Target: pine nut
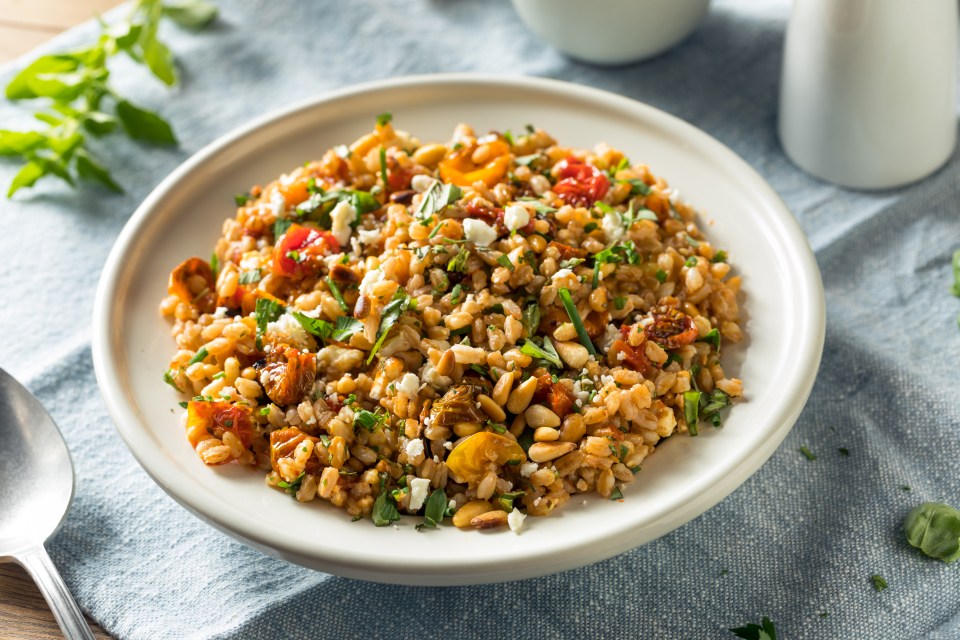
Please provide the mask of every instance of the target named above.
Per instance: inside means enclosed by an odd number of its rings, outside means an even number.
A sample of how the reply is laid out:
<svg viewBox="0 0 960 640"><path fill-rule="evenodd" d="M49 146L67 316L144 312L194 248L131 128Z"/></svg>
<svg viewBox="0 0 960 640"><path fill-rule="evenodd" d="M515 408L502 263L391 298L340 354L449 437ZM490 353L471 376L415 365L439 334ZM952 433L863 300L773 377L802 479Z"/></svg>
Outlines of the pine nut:
<svg viewBox="0 0 960 640"><path fill-rule="evenodd" d="M576 443L583 437L586 431L586 426L582 416L578 414L570 414L563 419L563 425L560 430L560 439L566 442Z"/></svg>
<svg viewBox="0 0 960 640"><path fill-rule="evenodd" d="M477 395L477 400L480 404L483 411L495 422L503 422L506 418L506 414L500 406L490 397L484 394Z"/></svg>
<svg viewBox="0 0 960 640"><path fill-rule="evenodd" d="M492 506L489 502L482 500L474 500L463 505L453 514L452 521L455 526L459 528L464 528L469 527L472 519L482 514L493 510Z"/></svg>
<svg viewBox="0 0 960 640"><path fill-rule="evenodd" d="M453 428L453 432L459 437L463 437L475 434L481 430L481 424L474 422L457 422Z"/></svg>
<svg viewBox="0 0 960 640"><path fill-rule="evenodd" d="M506 372L498 379L492 391L491 396L495 403L501 407L506 404L513 384L514 376L514 372Z"/></svg>
<svg viewBox="0 0 960 640"><path fill-rule="evenodd" d="M525 412L525 417L529 426L535 429L546 427L554 428L560 426L561 421L558 415L548 408L542 405L530 405Z"/></svg>
<svg viewBox="0 0 960 640"><path fill-rule="evenodd" d="M508 410L512 413L519 414L527 408L531 401L537 386L537 378L531 377L515 388L510 394L506 404Z"/></svg>
<svg viewBox="0 0 960 640"><path fill-rule="evenodd" d="M569 341L558 342L554 345L559 356L568 366L574 369L582 369L586 364L589 358L589 352L584 346L578 343Z"/></svg>
<svg viewBox="0 0 960 640"><path fill-rule="evenodd" d="M456 361L453 351L447 350L442 355L436 367L437 374L443 376L449 376L453 372Z"/></svg>
<svg viewBox="0 0 960 640"><path fill-rule="evenodd" d="M471 526L478 529L483 529L499 527L507 524L507 520L508 514L502 510L495 510L486 512L475 517L470 522Z"/></svg>
<svg viewBox="0 0 960 640"><path fill-rule="evenodd" d="M575 443L555 441L557 442L536 442L529 447L528 454L529 459L534 462L544 462L553 460L571 452L577 447Z"/></svg>
<svg viewBox="0 0 960 640"><path fill-rule="evenodd" d="M535 429L533 436L535 442L550 442L558 440L560 437L560 433L555 428L547 427L540 427Z"/></svg>

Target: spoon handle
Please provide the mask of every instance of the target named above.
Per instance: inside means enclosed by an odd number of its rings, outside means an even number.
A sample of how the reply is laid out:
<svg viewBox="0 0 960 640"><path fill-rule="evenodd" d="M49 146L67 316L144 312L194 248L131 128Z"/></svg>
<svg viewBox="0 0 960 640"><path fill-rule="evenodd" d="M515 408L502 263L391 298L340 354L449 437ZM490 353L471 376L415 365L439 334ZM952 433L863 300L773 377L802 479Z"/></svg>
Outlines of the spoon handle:
<svg viewBox="0 0 960 640"><path fill-rule="evenodd" d="M95 639L79 608L43 546L42 545L25 552L17 558L21 564L33 578L55 617L66 639L91 640Z"/></svg>

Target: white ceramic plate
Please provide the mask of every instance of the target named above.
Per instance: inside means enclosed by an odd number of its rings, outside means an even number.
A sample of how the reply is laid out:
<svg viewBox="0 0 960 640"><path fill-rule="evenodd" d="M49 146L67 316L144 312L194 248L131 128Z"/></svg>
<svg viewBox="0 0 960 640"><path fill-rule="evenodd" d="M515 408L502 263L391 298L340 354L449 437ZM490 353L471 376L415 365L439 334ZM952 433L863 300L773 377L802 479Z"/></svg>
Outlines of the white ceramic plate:
<svg viewBox="0 0 960 640"><path fill-rule="evenodd" d="M103 271L95 305L93 355L99 386L119 432L143 468L172 497L206 522L266 553L324 571L373 581L442 585L493 582L537 576L592 563L646 543L686 523L728 495L761 466L791 429L812 387L823 347L825 314L820 274L802 231L772 189L740 157L700 130L659 110L616 95L575 85L541 79L449 75L394 79L333 92L256 121L206 147L166 178L137 210L120 235ZM676 436L666 440L648 460L621 502L578 497L548 518L528 518L522 533L461 531L451 527L415 532L416 518L404 518L398 527L375 528L368 520L353 523L346 513L320 501L304 505L264 486L263 474L231 465L213 468L203 465L187 442L175 410L178 398L160 379L175 345L158 310L171 268L190 255L209 256L224 218L234 215L233 194L269 181L336 144L349 142L371 129L376 114L391 110L395 124L425 141L447 139L456 123L469 122L479 131L517 129L532 121L566 144L588 148L604 140L667 179L687 201L707 213L706 232L716 247L725 248L742 277L749 342L729 350L733 369L745 382L746 401L735 405L721 430L703 425L700 437Z"/></svg>

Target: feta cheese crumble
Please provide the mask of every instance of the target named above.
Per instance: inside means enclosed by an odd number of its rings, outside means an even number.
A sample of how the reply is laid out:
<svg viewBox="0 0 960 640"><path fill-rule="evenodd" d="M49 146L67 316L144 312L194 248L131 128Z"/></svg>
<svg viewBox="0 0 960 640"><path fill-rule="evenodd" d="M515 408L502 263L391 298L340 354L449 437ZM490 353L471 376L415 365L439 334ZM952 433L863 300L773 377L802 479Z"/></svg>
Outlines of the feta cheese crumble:
<svg viewBox="0 0 960 640"><path fill-rule="evenodd" d="M410 481L410 486L409 511L415 511L421 508L425 501L428 495L430 484L430 480L425 478L415 478Z"/></svg>
<svg viewBox="0 0 960 640"><path fill-rule="evenodd" d="M424 450L424 445L421 439L417 438L409 441L405 447L405 451L408 457L412 459L423 454Z"/></svg>
<svg viewBox="0 0 960 640"><path fill-rule="evenodd" d="M515 509L509 513L507 518L510 529L518 534L523 525L526 515L517 509Z"/></svg>
<svg viewBox="0 0 960 640"><path fill-rule="evenodd" d="M357 216L357 211L348 200L341 200L330 213L331 219L331 232L341 245L345 245L349 242L352 231L351 223L355 221Z"/></svg>
<svg viewBox="0 0 960 640"><path fill-rule="evenodd" d="M528 210L524 207L520 205L515 204L506 208L504 214L504 225L511 231L515 231L527 225L530 220L530 215Z"/></svg>
<svg viewBox="0 0 960 640"><path fill-rule="evenodd" d="M415 374L407 372L403 375L397 383L396 388L397 391L406 395L411 399L416 397L420 386L420 380Z"/></svg>
<svg viewBox="0 0 960 640"><path fill-rule="evenodd" d="M607 239L607 243L615 243L622 239L624 233L623 222L619 213L613 211L605 214L602 220L601 225Z"/></svg>
<svg viewBox="0 0 960 640"><path fill-rule="evenodd" d="M534 462L525 462L520 465L520 473L522 477L529 477L533 473L537 471L538 467L538 463Z"/></svg>
<svg viewBox="0 0 960 640"><path fill-rule="evenodd" d="M285 342L298 349L304 350L310 348L310 340L309 335L300 323L290 313L284 313L274 322L267 323L267 332L272 333L280 337Z"/></svg>
<svg viewBox="0 0 960 640"><path fill-rule="evenodd" d="M463 226L466 239L478 246L488 246L498 238L497 231L482 220L472 219L464 219Z"/></svg>

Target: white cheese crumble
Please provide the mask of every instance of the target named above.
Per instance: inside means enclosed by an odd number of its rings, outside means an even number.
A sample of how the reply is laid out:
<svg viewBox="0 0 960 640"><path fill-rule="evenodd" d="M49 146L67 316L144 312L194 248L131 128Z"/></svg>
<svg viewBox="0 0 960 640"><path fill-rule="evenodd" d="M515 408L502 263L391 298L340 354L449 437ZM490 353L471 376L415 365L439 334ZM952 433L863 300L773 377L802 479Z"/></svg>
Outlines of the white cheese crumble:
<svg viewBox="0 0 960 640"><path fill-rule="evenodd" d="M623 237L624 233L623 222L619 213L613 211L605 214L602 220L601 225L607 239L608 243L613 243L617 242Z"/></svg>
<svg viewBox="0 0 960 640"><path fill-rule="evenodd" d="M529 477L533 473L537 471L538 467L538 463L534 462L525 462L520 465L520 473L522 477Z"/></svg>
<svg viewBox="0 0 960 640"><path fill-rule="evenodd" d="M555 283L559 282L559 281L572 276L575 276L574 272L568 268L562 268L552 275L552 279Z"/></svg>
<svg viewBox="0 0 960 640"><path fill-rule="evenodd" d="M504 214L504 225L511 231L515 231L525 226L529 223L530 217L529 211L525 207L515 204L506 208Z"/></svg>
<svg viewBox="0 0 960 640"><path fill-rule="evenodd" d="M426 191L432 186L435 181L435 179L427 175L417 174L412 177L411 182L411 188L419 193L422 193Z"/></svg>
<svg viewBox="0 0 960 640"><path fill-rule="evenodd" d="M213 315L214 318L218 319L222 319L227 317L228 307L217 307Z"/></svg>
<svg viewBox="0 0 960 640"><path fill-rule="evenodd" d="M404 448L407 455L411 459L423 454L424 450L424 445L421 439L417 438L409 441Z"/></svg>
<svg viewBox="0 0 960 640"><path fill-rule="evenodd" d="M497 239L498 235L496 230L481 220L467 218L463 223L464 230L466 239L478 246L488 246Z"/></svg>
<svg viewBox="0 0 960 640"><path fill-rule="evenodd" d="M415 511L422 507L428 495L431 480L423 478L415 478L410 481L409 511Z"/></svg>
<svg viewBox="0 0 960 640"><path fill-rule="evenodd" d="M274 191L271 195L269 202L269 206L271 211L275 217L280 218L285 210L286 208L286 201L283 195L278 191Z"/></svg>
<svg viewBox="0 0 960 640"><path fill-rule="evenodd" d="M289 344L294 347L302 350L310 347L310 340L309 335L300 323L290 313L285 313L278 318L277 321L268 323L267 327L267 331L276 335Z"/></svg>
<svg viewBox="0 0 960 640"><path fill-rule="evenodd" d="M448 450L452 450L454 447L453 442L449 441L447 441L444 443L444 447Z"/></svg>
<svg viewBox="0 0 960 640"><path fill-rule="evenodd" d="M516 533L518 533L522 527L526 515L517 509L514 509L509 513L507 518L510 529Z"/></svg>
<svg viewBox="0 0 960 640"><path fill-rule="evenodd" d="M380 269L376 269L371 271L366 272L359 286L360 293L364 295L372 295L372 289L374 285L384 280L384 272Z"/></svg>
<svg viewBox="0 0 960 640"><path fill-rule="evenodd" d="M419 389L420 381L416 375L408 372L404 374L396 384L396 390L406 395L411 399L416 397Z"/></svg>
<svg viewBox="0 0 960 640"><path fill-rule="evenodd" d="M370 245L377 244L381 237L381 229L357 229L357 235L360 243L364 245Z"/></svg>
<svg viewBox="0 0 960 640"><path fill-rule="evenodd" d="M331 219L331 231L334 236L341 245L346 245L350 238L352 231L351 223L356 221L357 211L348 200L341 200L330 213Z"/></svg>

